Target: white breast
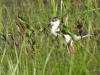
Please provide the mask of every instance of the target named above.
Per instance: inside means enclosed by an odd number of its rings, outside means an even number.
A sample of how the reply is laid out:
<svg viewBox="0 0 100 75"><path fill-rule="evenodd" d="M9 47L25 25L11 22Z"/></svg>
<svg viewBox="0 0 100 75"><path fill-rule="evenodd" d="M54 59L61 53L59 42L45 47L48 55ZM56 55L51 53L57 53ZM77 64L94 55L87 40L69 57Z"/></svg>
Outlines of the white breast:
<svg viewBox="0 0 100 75"><path fill-rule="evenodd" d="M69 43L71 39L72 38L68 35L64 35L65 38L67 43Z"/></svg>
<svg viewBox="0 0 100 75"><path fill-rule="evenodd" d="M59 34L56 32L59 32L61 30L58 28L59 24L56 24L52 26L51 32L55 37Z"/></svg>
<svg viewBox="0 0 100 75"><path fill-rule="evenodd" d="M51 32L56 38L57 34L56 30L53 30L52 28Z"/></svg>

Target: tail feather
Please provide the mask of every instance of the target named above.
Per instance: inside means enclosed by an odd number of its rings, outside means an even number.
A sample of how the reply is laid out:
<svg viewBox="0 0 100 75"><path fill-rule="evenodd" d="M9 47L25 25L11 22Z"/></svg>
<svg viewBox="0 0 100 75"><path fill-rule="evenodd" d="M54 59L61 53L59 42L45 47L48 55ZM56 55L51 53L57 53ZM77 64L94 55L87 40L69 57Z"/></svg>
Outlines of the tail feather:
<svg viewBox="0 0 100 75"><path fill-rule="evenodd" d="M87 34L89 35L85 35L81 38L84 38L89 36L93 36L95 35Z"/></svg>
<svg viewBox="0 0 100 75"><path fill-rule="evenodd" d="M86 35L81 36L83 37L75 35L74 34L75 40L80 40L81 38L85 38L90 36L94 36L95 35L88 34Z"/></svg>

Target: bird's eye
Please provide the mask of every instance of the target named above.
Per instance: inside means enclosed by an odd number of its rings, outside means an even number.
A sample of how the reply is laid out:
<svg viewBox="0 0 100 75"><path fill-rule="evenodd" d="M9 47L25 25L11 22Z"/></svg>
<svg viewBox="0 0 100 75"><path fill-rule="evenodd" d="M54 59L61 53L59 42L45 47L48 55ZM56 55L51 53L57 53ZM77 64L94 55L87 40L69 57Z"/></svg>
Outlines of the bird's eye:
<svg viewBox="0 0 100 75"><path fill-rule="evenodd" d="M52 23L53 22L57 21L57 19L52 19Z"/></svg>
<svg viewBox="0 0 100 75"><path fill-rule="evenodd" d="M56 20L52 19L52 23L53 22Z"/></svg>
<svg viewBox="0 0 100 75"><path fill-rule="evenodd" d="M54 20L57 21L57 19Z"/></svg>

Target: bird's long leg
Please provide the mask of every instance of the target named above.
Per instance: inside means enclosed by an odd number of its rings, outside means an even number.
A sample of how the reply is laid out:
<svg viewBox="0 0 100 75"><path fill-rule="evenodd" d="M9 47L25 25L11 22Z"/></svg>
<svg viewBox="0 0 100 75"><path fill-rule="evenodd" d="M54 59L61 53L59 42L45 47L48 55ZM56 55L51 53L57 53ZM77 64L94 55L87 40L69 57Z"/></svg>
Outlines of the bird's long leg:
<svg viewBox="0 0 100 75"><path fill-rule="evenodd" d="M80 37L81 35L81 43L82 45L82 39L83 35L81 33ZM83 50L82 46L81 46L81 50Z"/></svg>
<svg viewBox="0 0 100 75"><path fill-rule="evenodd" d="M80 32L81 39L81 43L82 44L83 34L83 32L80 28L79 34ZM81 50L83 50L83 49L82 45L81 46Z"/></svg>
<svg viewBox="0 0 100 75"><path fill-rule="evenodd" d="M72 42L68 44L68 48L70 53L74 53L75 51L74 44L73 46L73 41L70 41Z"/></svg>
<svg viewBox="0 0 100 75"><path fill-rule="evenodd" d="M70 53L74 53L75 51L74 45L69 45L71 46L68 46Z"/></svg>
<svg viewBox="0 0 100 75"><path fill-rule="evenodd" d="M74 52L73 51L73 47L72 46L68 46L70 53Z"/></svg>

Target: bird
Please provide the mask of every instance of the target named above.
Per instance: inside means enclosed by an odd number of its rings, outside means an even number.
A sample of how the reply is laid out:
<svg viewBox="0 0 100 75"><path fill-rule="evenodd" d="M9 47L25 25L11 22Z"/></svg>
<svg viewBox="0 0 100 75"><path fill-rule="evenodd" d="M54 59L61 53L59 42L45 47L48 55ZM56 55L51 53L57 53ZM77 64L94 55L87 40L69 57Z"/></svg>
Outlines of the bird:
<svg viewBox="0 0 100 75"><path fill-rule="evenodd" d="M69 33L71 32L66 32L66 30L61 30L61 32L62 32L64 37L65 37L66 42L68 45L69 50L71 53L75 51L73 44L74 40L80 40L89 36L93 36L95 35L84 33L83 32L82 36L77 34Z"/></svg>
<svg viewBox="0 0 100 75"><path fill-rule="evenodd" d="M90 34L84 34L81 36L82 35L73 34L69 32L66 32L68 31L63 28L61 31L59 26L60 24L60 19L58 17L54 17L50 19L50 23L49 26L51 26L51 35L52 33L54 37L56 37L60 35L59 32L61 32L64 37L67 44L68 44L68 48L70 52L71 53L75 51L74 48L73 44L74 40L79 40L86 37L90 36L94 36Z"/></svg>
<svg viewBox="0 0 100 75"><path fill-rule="evenodd" d="M59 36L60 28L59 29L60 22L59 18L55 17L54 17L50 19L50 24L47 26L51 26L51 32L55 38L56 37Z"/></svg>

